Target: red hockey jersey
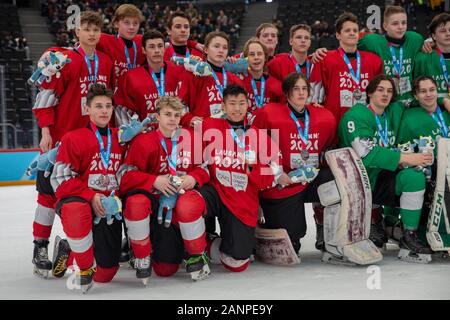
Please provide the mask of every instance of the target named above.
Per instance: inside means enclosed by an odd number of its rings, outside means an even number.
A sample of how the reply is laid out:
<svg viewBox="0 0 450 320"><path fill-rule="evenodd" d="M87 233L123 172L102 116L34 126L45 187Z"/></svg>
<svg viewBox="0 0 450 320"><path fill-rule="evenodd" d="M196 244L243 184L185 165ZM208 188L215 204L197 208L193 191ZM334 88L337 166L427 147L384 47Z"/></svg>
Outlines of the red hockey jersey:
<svg viewBox="0 0 450 320"><path fill-rule="evenodd" d="M88 127L75 130L66 134L63 138L57 154L56 161L51 178L51 183L58 200L73 196L80 197L90 202L96 193L100 193L106 196L110 195L112 190L118 190L118 183L116 178L116 174L123 160L125 148L120 146L118 141L116 128L111 128L111 146L109 165L105 172L100 153L100 145L96 135L88 124ZM102 135L103 145L107 148L107 136Z"/></svg>
<svg viewBox="0 0 450 320"><path fill-rule="evenodd" d="M185 72L183 76L181 87L179 91L179 96L187 108L188 109L187 113L183 115L181 122L182 127L189 127L193 117L196 116L207 118L219 114L222 110L221 104L222 102L222 97L219 91L213 76L199 77L190 72ZM229 72L226 72L227 78L227 84L236 84L243 86L242 81L236 76ZM224 85L223 76L222 72L215 72L219 81L222 86Z"/></svg>
<svg viewBox="0 0 450 320"><path fill-rule="evenodd" d="M64 53L72 60L60 71L60 77L53 76L50 82L43 83L41 87L42 89L37 96L33 111L41 128L46 127L50 127L50 132L54 144L61 139L64 134L70 131L81 128L86 127L89 119L85 112L84 107L89 86L90 85L88 68L82 54L76 50L69 50ZM96 82L106 85L106 87L111 88L112 80L112 63L108 56L101 52L96 51L99 59L98 72ZM92 73L95 73L95 64L92 59L91 64Z"/></svg>
<svg viewBox="0 0 450 320"><path fill-rule="evenodd" d="M117 107L126 109L136 113L141 121L148 116L152 121L150 127L157 128L156 109L155 103L159 97L156 85L151 75L151 72L147 64L129 71L125 75L121 85L116 92L114 96L114 100ZM170 62L164 64L164 90L166 95L177 96L180 83L180 70ZM159 85L161 85L161 79L157 78ZM121 119L122 121L126 123L128 119ZM119 114L130 114L122 112Z"/></svg>
<svg viewBox="0 0 450 320"><path fill-rule="evenodd" d="M359 90L361 94L355 96L356 85L352 79L350 72L343 58L338 50L334 50L327 53L326 57L317 64L314 65L310 79L313 93L312 98L312 102L319 103L332 112L338 122L345 111L357 103L366 103L366 99L365 90L370 81L377 75L383 73L383 67L382 60L377 55L370 52L363 51L359 51L361 59L360 81ZM357 60L353 58L350 62L355 73L357 69Z"/></svg>
<svg viewBox="0 0 450 320"><path fill-rule="evenodd" d="M159 175L164 175L169 174L168 157L161 144L158 134L159 131L155 130L148 133L141 134L134 138L131 143L123 165L118 174L121 192L124 195L134 190L144 190L156 194L160 193L153 186L154 182ZM201 139L201 135L196 139L192 129L182 129L181 134L177 141L177 175L181 176L187 174L192 176L197 182L200 187L209 180L209 172L202 166ZM169 155L172 151L172 142L170 138L164 138ZM196 147L200 150L195 149Z"/></svg>
<svg viewBox="0 0 450 320"><path fill-rule="evenodd" d="M257 112L253 125L261 129L278 130L278 133L272 132L271 136L274 141L278 143L282 159L283 171L287 173L299 167L301 159L301 150L305 149L296 125L290 114L290 108L285 104L269 104ZM323 149L331 145L335 139L337 127L335 118L330 111L323 108L315 107L308 105L307 108L310 117L307 148L309 157L306 163L315 167L319 167L319 156ZM276 187L262 192L262 198L276 199L289 197L302 191L307 187L307 184L293 184L282 189ZM300 126L304 131L304 123L299 119Z"/></svg>
<svg viewBox="0 0 450 320"><path fill-rule="evenodd" d="M269 74L281 82L285 79L285 77L291 73L297 72L296 65L297 63L294 57L292 57L290 53L282 53L275 55L275 57L267 63L267 66ZM312 62L308 59L306 63L302 66L299 66L302 73L306 75L310 75L312 68ZM308 73L307 67L309 67L309 71Z"/></svg>
<svg viewBox="0 0 450 320"><path fill-rule="evenodd" d="M231 134L231 129L230 125L226 119L217 119L209 118L202 122L205 160L209 163L210 179L210 183L217 191L222 202L240 221L249 226L256 227L259 203L259 191L266 188L272 187L274 183L274 173L269 165L271 158L278 162L278 151L264 131L252 126L246 132L245 144L249 149L254 151L257 158L255 163L250 169L249 165L244 162L244 150L238 146Z"/></svg>
<svg viewBox="0 0 450 320"><path fill-rule="evenodd" d="M281 82L276 79L272 76L264 75L265 82L264 99L264 105L270 103L283 103L285 100L282 90ZM255 99L254 90L252 86L252 77L249 73L247 76L243 76L242 80L244 85L244 89L247 91L247 95L249 100L249 104L248 113L253 115L258 108L261 108L256 105ZM261 95L261 81L255 81L258 96Z"/></svg>
<svg viewBox="0 0 450 320"><path fill-rule="evenodd" d="M129 68L125 51L127 49L129 60L132 66L136 60L136 67L143 65L145 61L145 56L142 50L142 35L136 35L132 40L136 46L136 53L133 47L127 48L125 43L120 36L102 33L98 44L97 45L97 49L109 56L113 63L114 70L113 79L114 88L116 91L124 75L125 75Z"/></svg>
<svg viewBox="0 0 450 320"><path fill-rule="evenodd" d="M188 40L186 49L189 51L189 55L194 55L199 57L203 59L204 58L204 54L200 51L195 48L197 44L197 42L192 40ZM186 54L182 55L175 52L173 47L171 43L168 48L165 49L164 56L164 60L165 62L170 61L173 55L186 57Z"/></svg>

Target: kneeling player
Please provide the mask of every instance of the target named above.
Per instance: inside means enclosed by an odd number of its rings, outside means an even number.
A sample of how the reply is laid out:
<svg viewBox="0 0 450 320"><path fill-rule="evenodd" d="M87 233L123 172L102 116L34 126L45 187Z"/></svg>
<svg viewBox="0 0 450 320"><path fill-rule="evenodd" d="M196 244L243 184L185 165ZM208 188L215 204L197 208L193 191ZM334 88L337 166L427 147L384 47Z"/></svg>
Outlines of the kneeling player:
<svg viewBox="0 0 450 320"><path fill-rule="evenodd" d="M283 82L283 92L288 102L284 104L270 103L256 113L254 125L262 129L279 130L279 148L281 152L284 172L280 181L284 188L276 187L262 192L261 206L263 210L265 222L264 227L271 229L282 228L286 229L296 252L300 251L300 239L306 234L306 225L304 204L310 202L319 202L317 187L321 184L334 179L331 171L327 168L321 169L317 175L319 164L320 153L332 144L335 138L337 123L331 112L323 108L312 107L306 104L310 90L310 85L305 75L301 73L290 73ZM323 241L322 214L314 216L318 222L318 231L316 247L323 250ZM311 170L311 176L307 172Z"/></svg>
<svg viewBox="0 0 450 320"><path fill-rule="evenodd" d="M430 249L419 242L416 233L420 218L425 189L425 174L408 167L415 166L424 166L432 161L433 155L428 153L419 154L401 152L393 149L396 145L396 136L403 111L402 105L398 103L389 104L396 94L393 80L383 75L378 75L370 82L366 90L368 97L369 105L359 104L350 109L344 116L339 125L338 132L341 145L351 147L362 159L368 173L373 195L372 200L374 204L394 207L398 206L398 198L399 196L400 214L405 229L400 244L401 248L409 250L414 249L414 254L431 254ZM407 259L407 252L401 251L399 257ZM376 245L381 246L383 241ZM381 228L380 233L384 232Z"/></svg>
<svg viewBox="0 0 450 320"><path fill-rule="evenodd" d="M434 168L429 167L415 168L418 170L424 170L435 183L429 183L427 186L427 193L425 198L424 215L427 216L430 209L432 209L427 232L427 238L432 248L437 251L449 250L450 244L450 236L447 231L448 219L444 215L450 208L441 211L441 205L446 201L439 205L439 198L441 195L445 199L445 187L447 160L445 156L442 159L444 163L437 163L441 152L438 148L445 148L445 143L439 143L439 138L449 138L450 124L450 114L445 109L441 110L437 103L439 89L435 80L429 76L420 76L413 82L413 94L420 104L420 108L413 108L406 110L402 119L402 124L399 134L399 140L403 143L409 143L410 145L417 146L420 153L425 148L431 148L436 147L434 153L436 157ZM426 220L422 218L419 230L425 231ZM419 232L420 240L425 241L423 232ZM412 247L410 250L416 251L421 249ZM441 167L445 169L436 171L431 169L441 169ZM436 191L433 190L436 184ZM434 199L431 197L435 194Z"/></svg>
<svg viewBox="0 0 450 320"><path fill-rule="evenodd" d="M210 184L203 186L196 192L182 196L186 208L191 208L192 212L202 213L206 207L206 217L217 217L220 225L221 237L211 237L209 245L209 253L212 262L221 263L229 270L235 272L244 271L248 266L255 244L255 229L257 222L259 200L258 199L259 191L274 185L281 174L281 167L270 161L271 157L270 151L277 156L278 152L271 149L272 144L270 139L260 130L253 126L249 127L246 122L246 116L248 105L247 93L243 88L237 85L229 85L223 92L222 108L226 115L226 119L207 118L202 123L204 146L204 156L209 165L210 179Z"/></svg>
<svg viewBox="0 0 450 320"><path fill-rule="evenodd" d="M203 211L195 211L188 205L183 204L182 197L188 197L196 186L200 187L209 180L208 172L199 165L194 166L193 131L178 129L182 112L182 103L177 97L164 96L157 101L156 108L159 129L137 136L131 144L125 161L118 174L122 193L126 196L124 214L131 246L136 257L135 261L136 275L146 285L151 275L152 266L156 274L160 276L169 276L175 273L184 257L184 249L189 255L186 261L186 270L195 281L209 275L208 261L205 251L206 245L204 220L202 216ZM163 207L167 209L165 213L165 225L160 224L164 217ZM184 191L184 195L177 197Z"/></svg>
<svg viewBox="0 0 450 320"><path fill-rule="evenodd" d="M87 104L85 109L90 118L90 122L86 128L78 129L67 134L63 137L51 178L51 183L57 198L56 212L60 215L64 231L67 236L69 249L64 239L55 246L57 259L54 271L54 276L61 277L65 271L65 260L70 253L69 261L75 259L79 269L77 276L77 282L84 294L92 285L92 280L99 282L108 282L112 280L119 267L119 260L121 248L121 222L114 219L106 222L105 216L117 215L120 210L120 200L110 194L118 188L116 172L122 162L124 150L119 144L117 136L117 130L108 126L113 112L112 97L112 91L108 90L102 85L96 83L90 87L87 97Z"/></svg>

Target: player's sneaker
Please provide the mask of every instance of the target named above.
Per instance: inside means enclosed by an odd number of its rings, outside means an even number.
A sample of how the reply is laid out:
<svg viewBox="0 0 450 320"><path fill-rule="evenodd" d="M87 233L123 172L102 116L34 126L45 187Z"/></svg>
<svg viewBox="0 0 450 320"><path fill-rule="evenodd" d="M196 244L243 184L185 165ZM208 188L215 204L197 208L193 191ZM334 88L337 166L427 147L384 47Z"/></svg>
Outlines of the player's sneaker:
<svg viewBox="0 0 450 320"><path fill-rule="evenodd" d="M192 280L196 281L198 280L202 280L208 277L209 273L210 275L209 260L207 255L205 251L204 253L200 254L194 255L189 256L186 261L186 270L191 276Z"/></svg>
<svg viewBox="0 0 450 320"><path fill-rule="evenodd" d="M62 278L67 270L67 262L71 250L68 241L65 239L61 239L58 235L55 239L53 254L52 273L53 277Z"/></svg>
<svg viewBox="0 0 450 320"><path fill-rule="evenodd" d="M47 278L50 270L52 270L52 263L48 257L48 248L49 240L33 240L34 246L32 262L34 264L34 268L33 273L37 276Z"/></svg>

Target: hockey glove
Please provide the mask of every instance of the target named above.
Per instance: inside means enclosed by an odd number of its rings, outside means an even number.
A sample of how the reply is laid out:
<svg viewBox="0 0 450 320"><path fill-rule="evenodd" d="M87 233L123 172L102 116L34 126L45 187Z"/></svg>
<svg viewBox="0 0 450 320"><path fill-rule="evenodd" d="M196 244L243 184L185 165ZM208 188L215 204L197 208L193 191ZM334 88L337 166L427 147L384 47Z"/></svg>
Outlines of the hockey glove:
<svg viewBox="0 0 450 320"><path fill-rule="evenodd" d="M44 171L44 177L46 177L47 178L50 174L50 168L54 165L56 161L56 157L59 146L58 142L55 147L55 148L52 149L40 155L39 155L38 159L32 162L28 168L26 173L29 177L33 174L37 173L37 171Z"/></svg>
<svg viewBox="0 0 450 320"><path fill-rule="evenodd" d="M120 126L118 133L118 139L120 144L124 144L132 140L135 136L139 134L142 130L151 120L149 118L145 118L141 123L137 118L133 118L129 124L124 124Z"/></svg>

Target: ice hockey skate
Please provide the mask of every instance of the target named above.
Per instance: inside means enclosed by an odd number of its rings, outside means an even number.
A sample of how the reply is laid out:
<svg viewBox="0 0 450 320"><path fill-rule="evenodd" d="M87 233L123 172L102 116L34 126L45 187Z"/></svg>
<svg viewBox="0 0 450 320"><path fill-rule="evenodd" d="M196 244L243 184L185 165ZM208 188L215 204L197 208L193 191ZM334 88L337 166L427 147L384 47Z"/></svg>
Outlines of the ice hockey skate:
<svg viewBox="0 0 450 320"><path fill-rule="evenodd" d="M205 279L209 276L210 272L209 264L209 260L205 251L203 254L197 255L192 255L187 258L186 263L186 270L190 275L193 281L196 281Z"/></svg>
<svg viewBox="0 0 450 320"><path fill-rule="evenodd" d="M33 240L34 246L32 262L34 266L33 273L35 275L42 278L48 278L49 271L52 270L52 264L48 257L48 248L49 240Z"/></svg>
<svg viewBox="0 0 450 320"><path fill-rule="evenodd" d="M83 294L86 294L92 288L94 283L93 281L93 277L96 271L96 266L94 265L89 268L89 269L77 271L76 279L77 283L80 287Z"/></svg>
<svg viewBox="0 0 450 320"><path fill-rule="evenodd" d="M404 261L418 263L428 263L432 261L431 255L433 252L428 246L423 244L418 237L416 230L405 230L399 244L400 250L398 256L399 259Z"/></svg>
<svg viewBox="0 0 450 320"><path fill-rule="evenodd" d="M146 288L149 284L149 280L150 281L152 267L151 266L151 258L152 257L148 256L146 257L141 259L137 258L135 258L134 263L134 267L136 270L136 276L137 278L142 280L142 282Z"/></svg>
<svg viewBox="0 0 450 320"><path fill-rule="evenodd" d="M343 264L349 264L364 265L376 263L382 259L382 254L369 238L370 230L372 202L371 190L368 176L362 161L351 148L343 148L326 152L326 159L336 179L319 186L318 192L321 203L325 206L324 213L324 234L325 250L322 261Z"/></svg>
<svg viewBox="0 0 450 320"><path fill-rule="evenodd" d="M63 277L67 269L67 261L69 257L70 252L70 248L69 243L64 239L60 239L62 238L56 235L53 253L52 270L52 276L59 278Z"/></svg>

